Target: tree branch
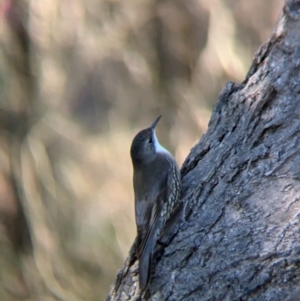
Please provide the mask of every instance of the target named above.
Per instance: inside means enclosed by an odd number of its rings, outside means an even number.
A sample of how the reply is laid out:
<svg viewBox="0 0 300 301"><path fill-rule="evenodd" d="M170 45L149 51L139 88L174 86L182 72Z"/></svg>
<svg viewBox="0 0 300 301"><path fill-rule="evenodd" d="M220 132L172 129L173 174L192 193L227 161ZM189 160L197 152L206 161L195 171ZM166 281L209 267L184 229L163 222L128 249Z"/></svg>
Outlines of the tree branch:
<svg viewBox="0 0 300 301"><path fill-rule="evenodd" d="M300 206L299 198L300 186L299 177L300 155L299 149L300 115L300 0L288 0L285 4L281 17L269 41L262 46L255 56L251 67L244 81L240 84L228 83L220 95L213 111L207 132L192 150L182 167L182 203L181 212L173 217L163 235L162 240L169 240L168 245L156 247L156 259L148 288L141 296L137 289L137 262L131 252L125 266L120 272L107 300L132 300L133 296L147 300L284 300L299 286L300 274L299 266L300 254L299 226ZM188 223L183 228L180 217L183 213Z"/></svg>

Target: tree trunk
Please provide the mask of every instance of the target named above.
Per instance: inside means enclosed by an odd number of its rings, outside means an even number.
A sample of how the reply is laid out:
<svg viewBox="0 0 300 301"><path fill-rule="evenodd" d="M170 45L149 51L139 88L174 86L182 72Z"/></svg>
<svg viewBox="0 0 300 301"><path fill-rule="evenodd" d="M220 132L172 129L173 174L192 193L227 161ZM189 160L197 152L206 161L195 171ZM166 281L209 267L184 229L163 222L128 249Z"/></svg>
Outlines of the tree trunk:
<svg viewBox="0 0 300 301"><path fill-rule="evenodd" d="M147 289L141 296L137 289L137 262L134 256L134 246L124 267L119 273L107 300L132 300L133 295L145 300L286 300L300 300L294 293L299 286L300 274L300 226L300 120L300 0L286 1L281 17L269 41L262 46L256 54L246 79L240 84L228 83L220 95L213 111L207 132L192 150L182 167L182 205L179 214L173 216L161 238L164 244L157 245L152 275Z"/></svg>

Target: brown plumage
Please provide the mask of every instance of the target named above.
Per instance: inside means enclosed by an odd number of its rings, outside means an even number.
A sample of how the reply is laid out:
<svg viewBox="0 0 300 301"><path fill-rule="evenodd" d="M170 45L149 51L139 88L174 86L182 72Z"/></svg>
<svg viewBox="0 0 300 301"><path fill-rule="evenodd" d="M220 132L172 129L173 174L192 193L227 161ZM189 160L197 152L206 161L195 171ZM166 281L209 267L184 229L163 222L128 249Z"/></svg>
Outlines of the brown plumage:
<svg viewBox="0 0 300 301"><path fill-rule="evenodd" d="M154 247L163 227L177 203L178 203L180 191L180 174L179 169L175 160L170 153L159 144L155 134L155 127L161 117L158 117L150 127L139 132L133 140L131 148L131 155L134 171L133 182L135 197L135 212L137 228L138 244L139 272L139 286L142 291L148 283L151 272L152 259Z"/></svg>

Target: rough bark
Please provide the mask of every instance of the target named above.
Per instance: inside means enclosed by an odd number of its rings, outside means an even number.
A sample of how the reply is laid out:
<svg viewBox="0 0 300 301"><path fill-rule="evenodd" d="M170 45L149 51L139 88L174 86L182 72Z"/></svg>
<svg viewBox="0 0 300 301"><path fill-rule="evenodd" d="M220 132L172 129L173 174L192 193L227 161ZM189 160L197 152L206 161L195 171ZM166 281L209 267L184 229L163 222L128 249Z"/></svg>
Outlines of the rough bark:
<svg viewBox="0 0 300 301"><path fill-rule="evenodd" d="M132 300L134 296L143 300L283 300L296 297L300 276L300 226L300 137L300 4L299 0L286 1L282 14L272 35L256 54L248 74L242 84L228 83L220 95L215 106L207 132L192 150L182 167L182 210L170 221L162 239L166 244L156 246L156 259L148 288L141 296L137 289L137 265L133 247L125 266L119 273L107 300ZM185 222L180 219L183 215Z"/></svg>

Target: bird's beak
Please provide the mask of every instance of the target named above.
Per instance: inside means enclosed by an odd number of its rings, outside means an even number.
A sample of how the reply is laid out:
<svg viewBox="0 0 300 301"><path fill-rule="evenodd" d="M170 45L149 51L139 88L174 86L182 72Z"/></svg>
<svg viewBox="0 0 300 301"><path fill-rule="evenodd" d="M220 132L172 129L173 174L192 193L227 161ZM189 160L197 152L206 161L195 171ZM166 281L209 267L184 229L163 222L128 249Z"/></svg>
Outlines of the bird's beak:
<svg viewBox="0 0 300 301"><path fill-rule="evenodd" d="M157 119L156 117L156 119L152 124L150 127L151 130L154 131L157 124L162 116L161 114Z"/></svg>

